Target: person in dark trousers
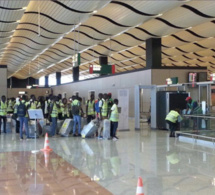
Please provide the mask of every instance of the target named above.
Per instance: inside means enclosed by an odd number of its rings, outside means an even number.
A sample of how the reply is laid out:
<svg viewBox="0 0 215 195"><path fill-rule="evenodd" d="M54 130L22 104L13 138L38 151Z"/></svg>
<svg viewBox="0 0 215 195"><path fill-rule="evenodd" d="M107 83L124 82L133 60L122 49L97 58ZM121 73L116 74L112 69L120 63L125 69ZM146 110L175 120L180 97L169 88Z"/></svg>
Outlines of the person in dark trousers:
<svg viewBox="0 0 215 195"><path fill-rule="evenodd" d="M171 110L167 115L165 119L167 121L165 122L169 124L170 134L169 136L171 137L175 137L175 131L177 127L179 121L180 123L182 119L182 118L179 113L180 112L179 109L174 109L176 110Z"/></svg>
<svg viewBox="0 0 215 195"><path fill-rule="evenodd" d="M73 118L74 122L73 129L73 136L75 137L77 136L76 133L76 124L78 124L78 136L82 136L81 135L81 115L80 117L81 111L81 107L79 99L77 96L73 96L72 109Z"/></svg>
<svg viewBox="0 0 215 195"><path fill-rule="evenodd" d="M95 105L94 94L91 94L90 98L91 99L87 101L86 110L87 118L87 122L88 124L91 120L95 119Z"/></svg>
<svg viewBox="0 0 215 195"><path fill-rule="evenodd" d="M0 108L0 128L2 128L2 120L3 120L3 133L6 133L6 126L7 116L6 118L7 114L7 105L6 98L4 95L1 97ZM2 129L1 129L0 134L2 131Z"/></svg>
<svg viewBox="0 0 215 195"><path fill-rule="evenodd" d="M117 138L116 133L118 126L119 118L118 105L118 101L119 103L118 99L114 99L113 103L114 101L114 103L112 107L111 108L110 114L111 128L110 136L112 137L114 141L118 140L118 136Z"/></svg>
<svg viewBox="0 0 215 195"><path fill-rule="evenodd" d="M28 116L27 111L30 105L26 100L27 100L27 98L24 94L22 97L22 99L18 104L17 110L17 114L19 118L20 124L20 139L22 142L23 138L23 127L25 127L26 136L27 138L25 139L29 139L30 138L29 136L28 121Z"/></svg>
<svg viewBox="0 0 215 195"><path fill-rule="evenodd" d="M51 123L52 121L50 128L51 136L55 136L56 135L57 127L57 121L58 115L59 105L55 102L57 102L58 98L57 96L53 96L51 99L50 108L49 114L49 118L51 118Z"/></svg>

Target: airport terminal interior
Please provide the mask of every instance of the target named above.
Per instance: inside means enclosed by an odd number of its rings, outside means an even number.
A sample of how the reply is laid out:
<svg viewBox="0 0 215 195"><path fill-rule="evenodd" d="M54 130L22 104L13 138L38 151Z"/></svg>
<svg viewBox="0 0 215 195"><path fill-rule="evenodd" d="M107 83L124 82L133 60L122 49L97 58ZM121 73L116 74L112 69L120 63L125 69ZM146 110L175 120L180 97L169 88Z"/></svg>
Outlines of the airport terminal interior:
<svg viewBox="0 0 215 195"><path fill-rule="evenodd" d="M215 1L187 0L156 0L150 1L136 0L0 0L0 147L0 195L117 195L215 195L215 21Z"/></svg>

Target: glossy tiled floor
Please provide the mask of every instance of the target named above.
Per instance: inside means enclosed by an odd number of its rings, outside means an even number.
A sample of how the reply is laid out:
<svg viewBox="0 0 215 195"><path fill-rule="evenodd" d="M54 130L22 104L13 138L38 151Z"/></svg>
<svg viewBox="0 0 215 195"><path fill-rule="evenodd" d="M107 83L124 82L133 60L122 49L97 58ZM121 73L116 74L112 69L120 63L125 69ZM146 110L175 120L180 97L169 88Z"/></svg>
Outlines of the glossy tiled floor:
<svg viewBox="0 0 215 195"><path fill-rule="evenodd" d="M89 195L94 194L134 195L136 192L136 186L138 175L143 178L145 195L206 195L215 195L215 148L210 148L192 143L181 142L174 138L169 138L167 132L163 131L154 131L148 130L148 125L143 125L141 131L137 132L133 130L126 132L118 132L120 138L117 142L105 140L73 138L50 138L50 145L53 149L53 153L49 154L49 160L45 162L45 158L43 153L33 154L29 151L35 150L34 140L20 142L17 135L13 134L3 135L0 136L0 195L5 194L54 194ZM44 139L40 138L36 144L36 149L43 148Z"/></svg>

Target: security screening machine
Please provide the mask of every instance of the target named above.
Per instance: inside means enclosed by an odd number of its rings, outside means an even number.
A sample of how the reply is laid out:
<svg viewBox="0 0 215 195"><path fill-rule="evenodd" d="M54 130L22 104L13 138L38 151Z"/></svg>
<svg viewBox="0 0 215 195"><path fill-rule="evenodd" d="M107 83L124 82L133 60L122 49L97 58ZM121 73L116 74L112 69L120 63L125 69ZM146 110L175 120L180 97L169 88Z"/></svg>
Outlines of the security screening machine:
<svg viewBox="0 0 215 195"><path fill-rule="evenodd" d="M35 153L39 152L39 150L36 150L36 141L37 137L36 139L37 135L37 119L44 119L44 118L43 114L42 109L29 109L28 111L29 117L30 119L35 120L35 150L34 150L30 152Z"/></svg>

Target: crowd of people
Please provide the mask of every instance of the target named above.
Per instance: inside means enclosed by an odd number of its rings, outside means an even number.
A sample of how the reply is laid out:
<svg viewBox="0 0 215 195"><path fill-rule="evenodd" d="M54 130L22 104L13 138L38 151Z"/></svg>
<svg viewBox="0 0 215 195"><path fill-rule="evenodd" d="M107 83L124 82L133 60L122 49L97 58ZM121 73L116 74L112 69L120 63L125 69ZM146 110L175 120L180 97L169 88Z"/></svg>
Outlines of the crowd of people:
<svg viewBox="0 0 215 195"><path fill-rule="evenodd" d="M52 95L46 97L40 96L37 100L35 95L31 95L29 99L25 94L20 97L6 99L5 95L1 97L0 110L0 127L3 128L0 132L6 133L7 114L11 114L13 119L16 121L16 133L20 133L20 140L23 140L23 131L26 135L26 139L30 138L29 128L28 126L29 122L28 109L41 109L47 122L47 125L50 125L50 135L56 137L57 131L57 120L64 120L69 118L73 118L74 123L72 131L72 135L75 137L77 136L81 136L81 117L87 117L87 123L89 123L96 118L99 124L96 134L100 140L102 138L103 120L108 118L111 122L110 139L118 140L116 133L118 125L119 118L118 107L118 99L112 99L112 93L99 93L98 98L99 99L95 99L94 93L90 95L90 99L85 102L86 113L84 113L82 98L78 96L73 96L69 99L65 98L62 98L61 94L56 96ZM75 132L77 128L78 132Z"/></svg>

